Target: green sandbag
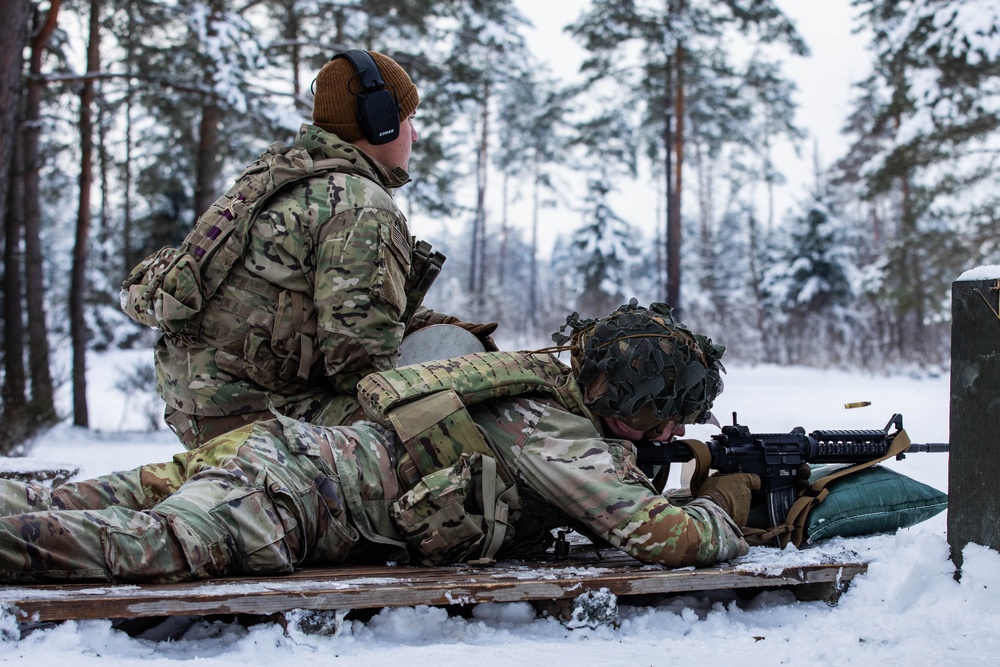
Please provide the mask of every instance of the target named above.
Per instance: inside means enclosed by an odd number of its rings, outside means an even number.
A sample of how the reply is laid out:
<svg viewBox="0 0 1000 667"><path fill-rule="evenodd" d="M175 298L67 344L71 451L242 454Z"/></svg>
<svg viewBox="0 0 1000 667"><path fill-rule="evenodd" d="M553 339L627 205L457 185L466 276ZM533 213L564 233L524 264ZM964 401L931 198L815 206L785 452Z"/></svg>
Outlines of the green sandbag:
<svg viewBox="0 0 1000 667"><path fill-rule="evenodd" d="M831 482L826 486L830 493L825 500L814 507L807 518L805 530L806 538L809 543L838 536L845 537L890 532L917 524L934 516L947 508L947 494L886 467L875 465ZM833 472L841 466L815 466L809 479L812 483Z"/></svg>
<svg viewBox="0 0 1000 667"><path fill-rule="evenodd" d="M823 502L813 507L807 518L805 529L806 542L811 543L834 537L846 537L891 532L925 521L947 508L947 494L886 467L876 465L832 481L826 487L830 493ZM752 508L748 521L749 527L769 528L766 507L762 504ZM813 466L810 481L814 483L845 465Z"/></svg>

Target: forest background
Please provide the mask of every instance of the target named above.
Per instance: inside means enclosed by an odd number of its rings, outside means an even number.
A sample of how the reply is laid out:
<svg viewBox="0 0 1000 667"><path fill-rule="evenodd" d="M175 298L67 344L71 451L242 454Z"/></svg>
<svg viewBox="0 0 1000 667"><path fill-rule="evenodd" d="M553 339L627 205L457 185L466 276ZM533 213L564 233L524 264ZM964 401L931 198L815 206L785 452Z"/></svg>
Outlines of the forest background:
<svg viewBox="0 0 1000 667"><path fill-rule="evenodd" d="M574 309L587 317L607 312L629 298L670 302L689 325L728 346L727 361L845 367L939 369L948 363L950 284L967 267L1000 262L997 227L1000 170L1000 0L851 0L856 30L867 37L869 69L858 79L842 129L842 152L820 158L796 119L796 86L784 71L789 58L809 58L809 48L777 0L595 0L566 3L565 31L585 53L577 76L561 78L527 44L528 23L515 0L5 0L0 5L0 218L4 225L1 451L11 451L57 419L53 387L72 384L74 424L87 427L86 352L151 345L155 334L127 320L118 307L120 283L136 263L163 245L176 245L233 178L273 141L290 142L311 111L311 80L334 52L357 47L388 53L408 70L421 90L411 183L396 193L413 231L450 257L427 305L472 321L500 321L504 348L540 347ZM812 175L788 174L780 157L789 147L814 157ZM147 389L154 380L148 363L121 381ZM777 190L801 182L788 210L779 210Z"/></svg>

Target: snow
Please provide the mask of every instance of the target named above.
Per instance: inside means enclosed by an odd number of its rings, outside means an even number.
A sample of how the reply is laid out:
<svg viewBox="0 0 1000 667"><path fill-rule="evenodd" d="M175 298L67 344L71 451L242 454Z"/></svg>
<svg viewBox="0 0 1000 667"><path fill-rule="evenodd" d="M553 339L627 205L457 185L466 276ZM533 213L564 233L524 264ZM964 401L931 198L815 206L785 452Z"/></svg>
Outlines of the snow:
<svg viewBox="0 0 1000 667"><path fill-rule="evenodd" d="M974 268L964 272L958 277L957 281L967 281L990 280L1000 278L1000 265L987 265Z"/></svg>
<svg viewBox="0 0 1000 667"><path fill-rule="evenodd" d="M763 665L821 663L856 665L993 665L1000 646L1000 553L974 544L965 548L962 579L956 581L946 541L946 513L897 534L832 540L801 551L755 548L739 564L756 572L773 572L789 565L864 560L870 563L867 574L855 578L835 607L823 602L799 602L787 591L770 591L745 601L728 592L682 595L647 606L619 604L617 625L579 623L573 630L550 618L538 618L528 603L485 603L474 605L468 618L449 616L445 609L424 607L383 610L367 621L344 619L342 615L290 614L287 628L270 622L252 626L176 619L152 630L146 638L131 638L105 621L70 622L36 630L18 640L11 615L0 617L0 663L46 665L67 661L75 666L168 665L192 659L207 667L330 663L432 667L462 663L480 666L570 663L582 665L642 665L669 662L688 666L728 664ZM762 432L786 431L797 425L807 428L882 428L893 412L903 412L907 429L914 442L948 441L948 375L932 370L889 377L841 371L762 365L730 367L715 413L725 423L737 410L739 422ZM148 419L137 407L144 397L127 396L115 387L116 370L130 367L150 351L90 355L92 431L61 425L39 440L30 455L35 458L74 463L88 476L167 458L179 448L169 431L143 432ZM891 467L942 490L947 488L947 455L914 453ZM708 438L714 428L702 425L688 429L688 437ZM846 410L844 404L870 400L871 406Z"/></svg>

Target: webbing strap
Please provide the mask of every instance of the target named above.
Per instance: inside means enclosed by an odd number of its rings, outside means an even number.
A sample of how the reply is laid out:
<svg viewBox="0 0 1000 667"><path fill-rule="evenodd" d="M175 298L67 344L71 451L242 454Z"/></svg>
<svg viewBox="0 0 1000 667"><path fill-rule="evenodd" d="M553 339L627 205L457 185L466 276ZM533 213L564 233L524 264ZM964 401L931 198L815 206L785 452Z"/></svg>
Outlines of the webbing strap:
<svg viewBox="0 0 1000 667"><path fill-rule="evenodd" d="M888 450L883 456L866 462L843 468L821 478L811 485L795 502L790 509L784 525L791 527L790 531L784 533L781 537L780 547L785 547L790 540L795 546L799 546L803 540L806 520L809 512L814 506L822 502L828 496L829 491L826 487L832 481L871 467L890 458L898 455L908 450L911 442L905 430L901 430L896 433Z"/></svg>
<svg viewBox="0 0 1000 667"><path fill-rule="evenodd" d="M299 352L300 360L297 372L297 377L301 380L308 380L314 359L314 348L312 338L299 332L298 337L300 347Z"/></svg>
<svg viewBox="0 0 1000 667"><path fill-rule="evenodd" d="M697 497L697 493L700 488L707 478L711 465L711 453L708 447L704 442L693 439L676 441L686 446L691 450L695 464L695 469L690 482L690 491L692 497Z"/></svg>
<svg viewBox="0 0 1000 667"><path fill-rule="evenodd" d="M662 494L666 486L669 476L671 465L668 463L660 466L651 482L657 494Z"/></svg>
<svg viewBox="0 0 1000 667"><path fill-rule="evenodd" d="M763 529L746 526L740 528L741 533L749 544L761 546L774 546L776 539L780 538L784 535L791 533L792 526L785 524L768 529ZM778 541L782 546L787 543L787 538L784 542Z"/></svg>
<svg viewBox="0 0 1000 667"><path fill-rule="evenodd" d="M290 305L292 318L290 326L291 331L297 332L302 330L303 326L304 300L303 292L293 291L290 293L291 301Z"/></svg>
<svg viewBox="0 0 1000 667"><path fill-rule="evenodd" d="M482 456L482 479L484 518L487 525L487 530L480 558L468 562L472 565L491 565L495 563L495 556L503 544L503 540L508 528L509 505L506 501L513 487L506 487L499 478L496 461L492 456ZM498 494L498 485L500 490Z"/></svg>

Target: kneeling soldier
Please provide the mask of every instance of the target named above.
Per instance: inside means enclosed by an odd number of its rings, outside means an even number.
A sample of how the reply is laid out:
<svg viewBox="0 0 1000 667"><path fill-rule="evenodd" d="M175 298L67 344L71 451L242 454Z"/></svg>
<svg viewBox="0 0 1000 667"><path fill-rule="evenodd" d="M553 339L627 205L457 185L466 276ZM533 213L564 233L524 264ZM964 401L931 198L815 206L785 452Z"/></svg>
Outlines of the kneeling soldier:
<svg viewBox="0 0 1000 667"><path fill-rule="evenodd" d="M634 302L597 321L567 320L570 336L555 336L571 354L571 369L547 352L489 352L375 373L362 380L358 391L370 420L347 427L319 427L283 417L246 426L165 462L50 489L11 481L0 482L0 580L93 579L116 581L179 581L225 575L286 573L301 565L329 565L352 560L440 563L491 560L540 553L553 544L552 529L568 526L605 541L640 560L675 567L708 565L747 553L741 532L757 477L739 474L713 477L699 490L700 496L681 508L670 504L636 466L634 441L667 439L684 433L684 424L704 422L721 387L719 359L725 349L674 321L667 306L638 307Z"/></svg>

